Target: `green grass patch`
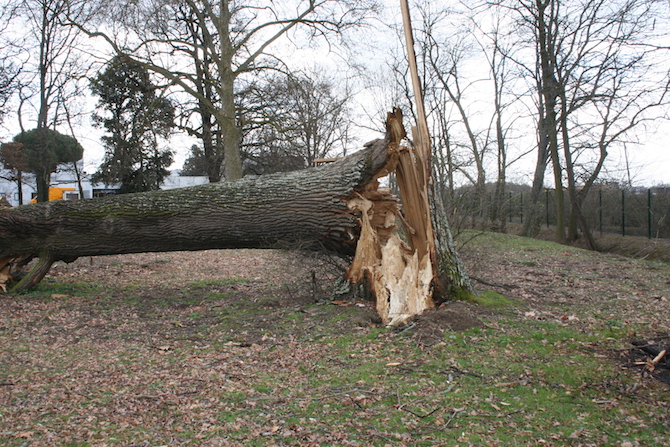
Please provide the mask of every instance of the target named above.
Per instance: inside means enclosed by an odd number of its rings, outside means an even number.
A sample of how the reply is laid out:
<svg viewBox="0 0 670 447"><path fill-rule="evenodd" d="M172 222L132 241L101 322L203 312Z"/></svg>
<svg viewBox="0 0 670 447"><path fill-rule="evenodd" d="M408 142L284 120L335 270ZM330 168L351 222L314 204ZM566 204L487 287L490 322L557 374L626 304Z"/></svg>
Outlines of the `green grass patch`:
<svg viewBox="0 0 670 447"><path fill-rule="evenodd" d="M52 299L65 300L72 296L81 297L91 297L96 296L105 291L108 287L103 284L94 282L77 282L69 283L59 282L56 280L49 278L40 283L34 288L20 294L33 297L46 298L51 299L54 294L56 297Z"/></svg>
<svg viewBox="0 0 670 447"><path fill-rule="evenodd" d="M502 307L513 306L517 304L514 300L510 299L499 293L492 291L482 291L477 294L472 300L472 301L485 307L492 308L497 308Z"/></svg>
<svg viewBox="0 0 670 447"><path fill-rule="evenodd" d="M518 236L511 234L504 233L484 232L472 230L464 230L458 235L457 242L466 246L476 246L480 247L485 246L491 250L525 253L540 253L544 255L550 254L580 251L580 249L562 245L549 241Z"/></svg>

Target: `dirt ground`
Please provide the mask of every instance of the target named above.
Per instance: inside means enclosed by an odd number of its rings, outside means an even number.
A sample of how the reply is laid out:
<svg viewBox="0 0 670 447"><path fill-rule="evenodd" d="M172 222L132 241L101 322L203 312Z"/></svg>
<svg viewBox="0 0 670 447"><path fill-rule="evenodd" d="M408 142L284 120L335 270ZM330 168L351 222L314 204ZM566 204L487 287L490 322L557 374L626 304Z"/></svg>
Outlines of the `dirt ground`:
<svg viewBox="0 0 670 447"><path fill-rule="evenodd" d="M16 411L12 439L27 439L25 445L56 445L47 441L55 429L62 438L70 429L72 439L95 438L95 431L113 432L99 421L113 420L119 434L136 425L159 427L148 415L163 414L177 422L162 422L178 433L188 415L172 415L171 409L194 404L191 396L202 396L192 413L209 411L207 395L221 389L242 390L252 378L304 368L316 361L342 362L307 342L336 333L363 333L381 325L370 301L331 299L332 282L342 273L341 265L329 260L288 251L254 250L154 253L79 259L75 263L55 265L43 284L51 296L7 295L0 297L0 333L13 343L11 353L0 348L0 362L48 379L32 384L27 373L20 384L10 377L0 380L0 406L20 403L26 410ZM595 356L604 356L639 376L652 354L642 349L670 347L670 267L664 263L644 262L549 244L543 247L520 238L474 234L460 241L460 252L477 289L513 304L502 306L450 301L393 331L427 349L444 341L446 333L494 324L497 318L563 322L586 332L605 323L613 329L630 328L630 348L599 353L597 342L593 346ZM85 406L85 410L71 410L79 425L62 427L52 420L63 416L63 401L73 408ZM661 362L646 376L668 382L668 364ZM39 436L33 420L36 414L51 421ZM177 357L185 344L191 347L188 362ZM109 398L116 414L104 413ZM43 396L40 389L57 390L55 395ZM198 426L205 430L210 422L199 419ZM17 430L25 413L25 431ZM158 382L171 391L152 388ZM43 373L55 364L59 370ZM55 389L47 380L59 380ZM109 376L119 383L109 385ZM11 391L3 400L2 390ZM95 351L97 355L79 355Z"/></svg>
<svg viewBox="0 0 670 447"><path fill-rule="evenodd" d="M666 276L667 264L656 262L641 263L637 260L614 254L603 254L554 245L550 249L509 245L502 248L484 243L475 235L462 241L459 251L477 290L495 291L514 301L520 317L542 320L577 321L587 330L590 325L598 324L605 320L613 325L631 325L645 328L644 334L630 333L631 342L646 336L650 344L670 345L670 277ZM236 342L254 344L268 331L280 331L287 311L305 308L316 324L325 324L325 316L332 318L332 308L323 312L307 309L315 303L326 304L338 311L357 306L355 318L344 318L337 323L341 330L351 331L357 328L380 325L371 302L335 300L332 306L332 285L344 271L341 263L326 258L293 252L266 250L217 250L198 252L151 253L81 259L70 265L58 265L50 272L48 281L67 282L84 277L90 282L118 286L140 285L138 301L150 314L159 302L177 300L184 283L205 282L235 279L220 292L230 294L230 300L258 302L265 311L260 318L243 318L244 329ZM481 317L495 318L496 310L475 303L447 302L439 308L428 312L398 330L408 330L418 342L429 346L443 340L445 331L460 331L483 325ZM105 324L95 319L95 311L71 323L77 328L111 336ZM203 316L167 329L186 336L200 325L211 324L203 311ZM631 363L644 359L646 354L639 349L623 355L621 361ZM178 304L173 311L191 314L199 308L190 304ZM662 379L670 379L670 374L660 369L655 373ZM157 328L146 328L139 333L154 333ZM132 316L136 324L143 324L141 316ZM523 240L510 235L510 241ZM61 330L52 324L54 333ZM214 285L215 293L222 286Z"/></svg>

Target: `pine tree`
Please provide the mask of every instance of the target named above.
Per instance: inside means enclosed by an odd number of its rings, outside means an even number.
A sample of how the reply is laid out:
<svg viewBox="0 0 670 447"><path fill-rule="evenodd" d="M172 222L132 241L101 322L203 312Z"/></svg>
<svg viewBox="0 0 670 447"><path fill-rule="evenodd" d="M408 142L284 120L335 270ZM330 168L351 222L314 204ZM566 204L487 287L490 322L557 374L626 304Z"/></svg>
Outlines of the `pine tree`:
<svg viewBox="0 0 670 447"><path fill-rule="evenodd" d="M96 125L107 130L107 135L101 137L106 150L104 159L98 170L93 176L93 181L108 184L120 184L120 193L157 190L169 174L168 168L174 160L170 149L159 149L159 143L169 137L174 126L175 108L171 101L158 95L159 88L151 82L148 70L142 65L122 56L116 56L108 65L91 83L91 91L99 97L98 107L108 113L104 116L96 113L93 118Z"/></svg>

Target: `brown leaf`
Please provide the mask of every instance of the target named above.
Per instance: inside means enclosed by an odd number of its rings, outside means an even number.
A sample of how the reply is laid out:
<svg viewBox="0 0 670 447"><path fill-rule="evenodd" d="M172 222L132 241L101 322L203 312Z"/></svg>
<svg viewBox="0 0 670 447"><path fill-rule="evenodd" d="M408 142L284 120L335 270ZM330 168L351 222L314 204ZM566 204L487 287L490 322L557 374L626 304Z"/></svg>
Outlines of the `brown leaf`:
<svg viewBox="0 0 670 447"><path fill-rule="evenodd" d="M335 300L330 302L334 305L336 305L342 307L348 307L351 303L344 301Z"/></svg>

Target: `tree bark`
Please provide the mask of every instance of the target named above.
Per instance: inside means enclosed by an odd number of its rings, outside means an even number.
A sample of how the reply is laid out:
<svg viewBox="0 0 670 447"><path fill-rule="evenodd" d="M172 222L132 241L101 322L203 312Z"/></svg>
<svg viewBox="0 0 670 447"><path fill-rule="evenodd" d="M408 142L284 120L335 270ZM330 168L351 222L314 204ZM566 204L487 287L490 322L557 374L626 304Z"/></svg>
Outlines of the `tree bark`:
<svg viewBox="0 0 670 447"><path fill-rule="evenodd" d="M402 190L412 190L428 204L425 194L418 193L415 177L424 171L422 167L417 169L410 148L399 145L405 134L400 110L388 115L386 137L367 144L365 149L334 163L304 170L165 191L157 191L75 201L56 201L0 210L0 287L19 291L32 287L40 281L54 262L61 260L69 262L81 256L233 248L273 248L289 246L309 247L354 256L347 275L353 283L365 282L376 298L378 311L384 322L395 324L434 306L433 293L439 289L447 289L457 292L470 285L463 270L454 269L453 261L441 283L435 252L427 249L434 237L430 220L430 210L416 211L418 199L405 196L404 222L409 222L406 232L410 237L409 245L402 241L396 231L396 217L401 216L400 200L387 189L380 187L377 179L397 169L408 182ZM40 261L20 280L21 270L34 257ZM446 257L459 264L456 254L449 252Z"/></svg>
<svg viewBox="0 0 670 447"><path fill-rule="evenodd" d="M541 75L541 93L544 99L545 111L544 122L547 131L549 155L552 162L556 195L557 216L556 221L556 238L558 243L565 244L566 240L564 219L565 213L562 178L562 169L559 154L559 145L558 141L559 125L557 114L557 104L560 92L563 87L559 82L556 76L556 35L551 33L556 29L552 27L556 24L554 4L548 2L544 3L537 1L537 21L538 45ZM549 14L549 23L545 14Z"/></svg>
<svg viewBox="0 0 670 447"><path fill-rule="evenodd" d="M339 253L354 254L359 227L357 216L347 209L347 203L385 164L389 142L387 138L370 144L366 149L336 163L312 169L179 189L141 193L75 201L57 201L2 210L0 214L0 257L48 253L56 260L65 260L77 257L144 252L214 249L219 248L273 248L280 242L320 244Z"/></svg>
<svg viewBox="0 0 670 447"><path fill-rule="evenodd" d="M549 158L549 144L544 115L544 111L541 107L540 112L540 117L538 125L538 156L535 168L529 204L525 210L524 221L520 235L527 237L534 237L539 234L540 228L541 211L543 208L540 203L541 194L544 188L544 180Z"/></svg>

